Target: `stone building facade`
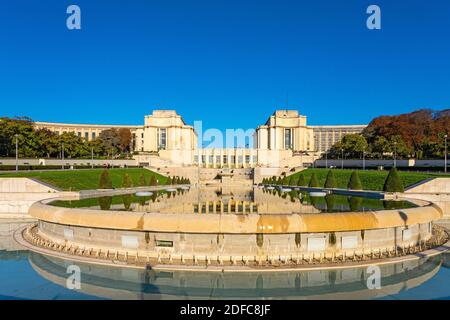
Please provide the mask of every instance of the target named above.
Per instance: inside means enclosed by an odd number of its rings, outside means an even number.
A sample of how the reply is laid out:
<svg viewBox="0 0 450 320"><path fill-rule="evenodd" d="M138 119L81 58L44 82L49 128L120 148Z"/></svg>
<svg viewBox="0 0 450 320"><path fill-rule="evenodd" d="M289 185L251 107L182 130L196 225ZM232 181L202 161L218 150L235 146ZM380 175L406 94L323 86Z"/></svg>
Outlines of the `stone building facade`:
<svg viewBox="0 0 450 320"><path fill-rule="evenodd" d="M96 139L103 130L114 128L119 129L124 128L129 129L132 135L132 142L135 158L140 164L159 167L178 166L198 166L208 168L243 168L266 167L300 167L309 165L343 136L350 133L360 133L366 125L348 126L307 126L307 117L299 114L297 110L276 110L263 125L257 127L253 136L253 148L198 148L198 136L193 126L186 124L182 117L173 110L154 110L152 114L144 117L144 125L125 126L121 125L99 125L35 122L36 129L45 128L59 134L70 132L89 141Z"/></svg>

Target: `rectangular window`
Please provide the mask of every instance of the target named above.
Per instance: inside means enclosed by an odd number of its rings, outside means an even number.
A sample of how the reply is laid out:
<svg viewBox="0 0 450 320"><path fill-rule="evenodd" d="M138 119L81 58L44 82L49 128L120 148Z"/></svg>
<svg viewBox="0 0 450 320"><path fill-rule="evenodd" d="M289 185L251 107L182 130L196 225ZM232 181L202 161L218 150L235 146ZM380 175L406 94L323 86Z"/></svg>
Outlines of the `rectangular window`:
<svg viewBox="0 0 450 320"><path fill-rule="evenodd" d="M212 164L214 160L213 156L211 155L210 155L208 160L210 164Z"/></svg>
<svg viewBox="0 0 450 320"><path fill-rule="evenodd" d="M89 133L87 132L85 132L85 140L88 141L89 137Z"/></svg>
<svg viewBox="0 0 450 320"><path fill-rule="evenodd" d="M219 165L220 161L220 156L216 156L216 163L218 163Z"/></svg>
<svg viewBox="0 0 450 320"><path fill-rule="evenodd" d="M161 240L156 240L156 246L159 247L173 247L173 241Z"/></svg>
<svg viewBox="0 0 450 320"><path fill-rule="evenodd" d="M94 139L95 141L96 135L95 131L94 133L93 131L91 135L93 141Z"/></svg>
<svg viewBox="0 0 450 320"><path fill-rule="evenodd" d="M79 132L77 133L78 137L81 137L81 132Z"/></svg>
<svg viewBox="0 0 450 320"><path fill-rule="evenodd" d="M199 155L194 155L194 163L198 163L198 158L199 160L198 156Z"/></svg>
<svg viewBox="0 0 450 320"><path fill-rule="evenodd" d="M238 163L241 164L243 163L243 156L241 155L239 156L238 157Z"/></svg>
<svg viewBox="0 0 450 320"><path fill-rule="evenodd" d="M284 148L286 149L290 149L292 148L291 137L291 129L284 129Z"/></svg>
<svg viewBox="0 0 450 320"><path fill-rule="evenodd" d="M223 155L223 163L226 164L227 164L228 160L227 162L227 156L225 155Z"/></svg>
<svg viewBox="0 0 450 320"><path fill-rule="evenodd" d="M159 128L158 131L158 150L163 149L164 151L167 147L167 139L166 141L167 135L167 129L165 128Z"/></svg>
<svg viewBox="0 0 450 320"><path fill-rule="evenodd" d="M246 163L250 163L250 155L246 155L245 157L245 161Z"/></svg>

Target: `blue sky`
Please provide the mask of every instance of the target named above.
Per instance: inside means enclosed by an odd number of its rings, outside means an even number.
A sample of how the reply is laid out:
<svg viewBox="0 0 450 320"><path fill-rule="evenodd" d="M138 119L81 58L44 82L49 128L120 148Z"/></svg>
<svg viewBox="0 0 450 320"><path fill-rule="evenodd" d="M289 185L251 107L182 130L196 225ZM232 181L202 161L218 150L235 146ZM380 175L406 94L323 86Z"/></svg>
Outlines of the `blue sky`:
<svg viewBox="0 0 450 320"><path fill-rule="evenodd" d="M422 108L444 109L450 107L450 0L371 1L357 0L335 1L263 1L229 0L225 1L77 0L2 0L0 14L0 116L26 115L36 120L87 123L142 124L144 115L155 109L176 109L190 125L196 120L204 120L203 128L251 128L263 123L276 108L285 109L287 95L289 109L297 109L308 117L309 124L355 124L366 123L379 114L396 114ZM380 5L382 12L382 30L371 31L366 28L366 8L371 4ZM82 30L69 31L66 27L66 8L71 4L79 4L82 14Z"/></svg>

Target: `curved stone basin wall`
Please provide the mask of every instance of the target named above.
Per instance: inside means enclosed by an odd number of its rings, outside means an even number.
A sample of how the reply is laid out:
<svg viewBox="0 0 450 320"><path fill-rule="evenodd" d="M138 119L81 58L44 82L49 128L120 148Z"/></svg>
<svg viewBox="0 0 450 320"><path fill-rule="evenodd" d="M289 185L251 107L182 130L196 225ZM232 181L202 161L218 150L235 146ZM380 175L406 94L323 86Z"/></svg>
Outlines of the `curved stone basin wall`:
<svg viewBox="0 0 450 320"><path fill-rule="evenodd" d="M30 210L30 214L39 220L38 235L60 246L107 251L118 254L137 255L149 258L166 259L217 261L223 262L248 261L295 260L342 257L365 254L370 255L416 245L430 239L432 235L432 220L438 220L443 214L435 205L428 204L422 207L397 210L388 210L365 212L356 212L278 215L272 214L218 215L180 214L107 211L88 209L73 209L49 206L46 200L33 205Z"/></svg>

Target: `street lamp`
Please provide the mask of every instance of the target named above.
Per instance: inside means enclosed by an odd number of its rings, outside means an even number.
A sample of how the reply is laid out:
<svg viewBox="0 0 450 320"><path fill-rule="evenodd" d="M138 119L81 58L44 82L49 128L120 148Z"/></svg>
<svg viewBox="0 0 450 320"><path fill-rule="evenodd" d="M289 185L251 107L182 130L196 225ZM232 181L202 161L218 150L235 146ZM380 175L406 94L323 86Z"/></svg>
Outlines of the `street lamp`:
<svg viewBox="0 0 450 320"><path fill-rule="evenodd" d="M91 147L91 167L93 170L94 166L94 156L93 147Z"/></svg>
<svg viewBox="0 0 450 320"><path fill-rule="evenodd" d="M341 169L343 169L344 165L344 151L342 147L341 149Z"/></svg>
<svg viewBox="0 0 450 320"><path fill-rule="evenodd" d="M363 170L365 170L365 150L363 150Z"/></svg>
<svg viewBox="0 0 450 320"><path fill-rule="evenodd" d="M63 171L64 169L64 143L62 143L61 150L62 167Z"/></svg>
<svg viewBox="0 0 450 320"><path fill-rule="evenodd" d="M16 171L17 173L19 169L18 164L18 139L19 135L17 134L15 134L16 141L15 145L16 149Z"/></svg>
<svg viewBox="0 0 450 320"><path fill-rule="evenodd" d="M327 158L328 149L325 153L325 168L328 168L328 156Z"/></svg>
<svg viewBox="0 0 450 320"><path fill-rule="evenodd" d="M394 168L396 168L396 148L397 142L394 142Z"/></svg>
<svg viewBox="0 0 450 320"><path fill-rule="evenodd" d="M448 135L446 134L444 135L445 141L445 145L444 160L444 172L447 173L447 141Z"/></svg>

